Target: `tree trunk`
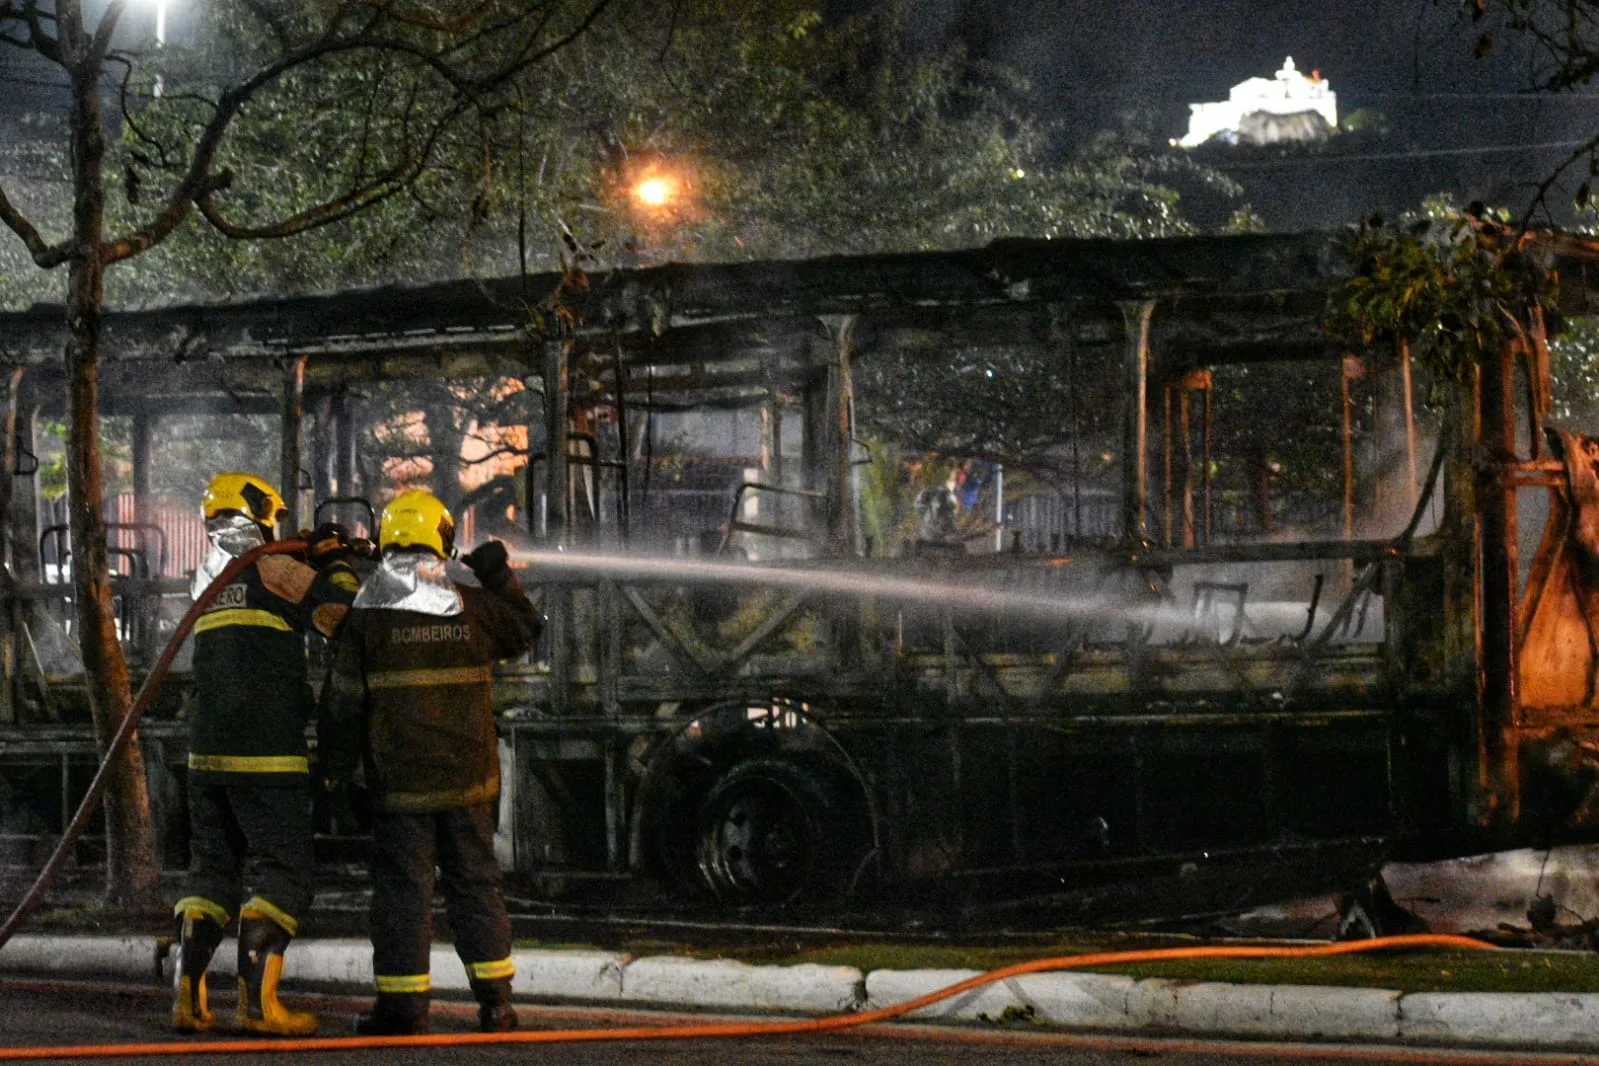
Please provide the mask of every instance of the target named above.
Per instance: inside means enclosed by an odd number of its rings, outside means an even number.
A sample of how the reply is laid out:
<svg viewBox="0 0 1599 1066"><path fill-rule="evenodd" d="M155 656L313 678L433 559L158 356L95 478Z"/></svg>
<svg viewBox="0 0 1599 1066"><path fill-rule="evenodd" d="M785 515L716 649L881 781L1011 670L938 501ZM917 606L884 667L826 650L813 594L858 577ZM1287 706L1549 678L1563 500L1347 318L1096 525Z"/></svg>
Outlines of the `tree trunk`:
<svg viewBox="0 0 1599 1066"><path fill-rule="evenodd" d="M104 292L102 171L104 148L99 101L100 63L93 57L81 26L63 25L63 42L74 42L77 52L71 65L72 91L71 141L74 188L74 231L79 251L71 261L68 275L66 359L70 426L66 453L72 546L72 570L81 652L86 672L90 706L100 746L104 750L132 708L129 671L119 642L113 609L104 518L98 408L98 363ZM137 733L114 762L105 798L108 831L107 892L112 902L139 909L160 907L159 869L141 749ZM77 14L76 5L68 4L62 14Z"/></svg>
<svg viewBox="0 0 1599 1066"><path fill-rule="evenodd" d="M1271 504L1271 475L1270 456L1264 444L1256 442L1249 444L1246 462L1249 482L1249 498L1256 531L1268 535L1274 532L1274 523Z"/></svg>
<svg viewBox="0 0 1599 1066"><path fill-rule="evenodd" d="M430 397L423 409L431 462L430 491L455 513L459 511L462 498L462 465L461 452L466 436L465 430L456 427L468 421L459 408L459 402L447 394L441 397ZM463 517L456 513L457 521Z"/></svg>

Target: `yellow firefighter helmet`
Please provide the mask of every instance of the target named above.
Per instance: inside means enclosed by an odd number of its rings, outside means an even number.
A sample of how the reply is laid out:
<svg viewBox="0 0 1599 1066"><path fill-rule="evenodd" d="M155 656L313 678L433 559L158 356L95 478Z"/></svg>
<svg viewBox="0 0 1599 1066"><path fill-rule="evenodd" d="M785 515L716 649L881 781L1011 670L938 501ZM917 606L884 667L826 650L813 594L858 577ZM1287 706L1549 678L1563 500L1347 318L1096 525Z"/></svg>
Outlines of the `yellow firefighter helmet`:
<svg viewBox="0 0 1599 1066"><path fill-rule="evenodd" d="M264 479L242 472L222 472L213 477L202 498L202 509L205 519L213 519L223 512L235 511L245 515L269 530L288 515L285 502L276 489Z"/></svg>
<svg viewBox="0 0 1599 1066"><path fill-rule="evenodd" d="M410 490L399 495L384 508L380 517L379 547L385 553L392 548L422 547L432 550L442 558L449 558L453 549L455 526L453 516L437 497L422 490Z"/></svg>

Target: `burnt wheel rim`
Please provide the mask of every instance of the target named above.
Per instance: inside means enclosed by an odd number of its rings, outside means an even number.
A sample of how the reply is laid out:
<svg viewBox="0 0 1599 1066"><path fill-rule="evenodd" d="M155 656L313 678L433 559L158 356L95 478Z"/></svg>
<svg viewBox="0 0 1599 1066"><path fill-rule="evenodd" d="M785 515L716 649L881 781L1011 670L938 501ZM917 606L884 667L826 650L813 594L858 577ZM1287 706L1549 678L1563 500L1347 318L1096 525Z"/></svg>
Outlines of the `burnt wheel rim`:
<svg viewBox="0 0 1599 1066"><path fill-rule="evenodd" d="M802 799L773 781L750 780L717 800L702 823L700 843L700 866L707 882L720 896L753 900L780 900L793 897L811 880L817 853L814 822Z"/></svg>

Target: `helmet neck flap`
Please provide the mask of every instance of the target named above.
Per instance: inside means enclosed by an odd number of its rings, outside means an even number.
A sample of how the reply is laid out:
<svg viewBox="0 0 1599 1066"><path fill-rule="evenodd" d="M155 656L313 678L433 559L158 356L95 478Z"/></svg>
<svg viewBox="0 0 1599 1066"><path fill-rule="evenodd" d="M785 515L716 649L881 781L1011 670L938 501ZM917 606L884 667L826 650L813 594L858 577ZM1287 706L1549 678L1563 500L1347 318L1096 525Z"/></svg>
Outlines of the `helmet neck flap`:
<svg viewBox="0 0 1599 1066"><path fill-rule="evenodd" d="M447 575L447 563L429 551L391 551L385 552L376 572L363 582L352 606L356 608L387 610L403 610L441 617L453 616L462 613L463 603L459 590Z"/></svg>
<svg viewBox="0 0 1599 1066"><path fill-rule="evenodd" d="M197 599L231 561L266 543L266 536L262 526L247 515L236 511L229 511L205 520L206 532L211 545L207 556L195 572L191 585L191 598Z"/></svg>

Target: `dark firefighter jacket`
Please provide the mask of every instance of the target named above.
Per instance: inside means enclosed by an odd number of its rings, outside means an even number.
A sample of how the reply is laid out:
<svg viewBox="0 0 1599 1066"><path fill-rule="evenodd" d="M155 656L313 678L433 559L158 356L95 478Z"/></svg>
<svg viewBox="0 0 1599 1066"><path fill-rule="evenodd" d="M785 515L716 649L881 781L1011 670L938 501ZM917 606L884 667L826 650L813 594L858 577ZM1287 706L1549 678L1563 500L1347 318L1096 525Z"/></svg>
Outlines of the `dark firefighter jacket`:
<svg viewBox="0 0 1599 1066"><path fill-rule="evenodd" d="M319 571L284 555L266 555L220 591L195 625L193 668L198 706L190 721L188 766L192 782L303 785L309 770L305 732L314 707L308 682L304 632L308 627L331 637L345 616L359 586L353 570L341 564Z"/></svg>
<svg viewBox="0 0 1599 1066"><path fill-rule="evenodd" d="M464 605L460 614L444 617L403 610L368 608L353 609L337 643L329 689L318 721L318 751L323 775L333 781L347 777L363 757L374 809L391 813L430 812L490 802L499 794L498 744L492 698L493 661L517 656L529 649L542 628L542 620L512 575L494 590L458 585Z"/></svg>

